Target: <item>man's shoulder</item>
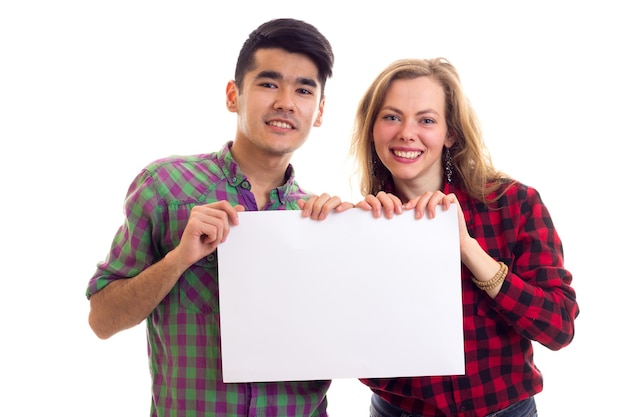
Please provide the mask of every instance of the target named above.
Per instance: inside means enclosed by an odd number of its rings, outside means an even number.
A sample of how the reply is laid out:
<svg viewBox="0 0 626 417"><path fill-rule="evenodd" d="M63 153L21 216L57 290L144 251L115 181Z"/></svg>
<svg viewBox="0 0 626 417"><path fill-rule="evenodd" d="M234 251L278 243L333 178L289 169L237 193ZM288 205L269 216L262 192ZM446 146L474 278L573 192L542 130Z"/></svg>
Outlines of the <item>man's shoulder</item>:
<svg viewBox="0 0 626 417"><path fill-rule="evenodd" d="M197 170L204 171L217 164L217 158L215 153L206 153L208 154L185 155L172 155L160 158L152 161L145 166L144 169L152 174L168 172L178 172L195 171Z"/></svg>
<svg viewBox="0 0 626 417"><path fill-rule="evenodd" d="M220 161L225 159L229 153L229 148L227 143L220 150L208 153L183 155L171 155L154 160L145 166L146 171L155 172L160 170L164 170L168 171L173 170L182 170L182 171L199 169L204 170L210 167L220 164Z"/></svg>
<svg viewBox="0 0 626 417"><path fill-rule="evenodd" d="M156 187L161 195L177 194L176 198L180 198L188 193L195 194L199 193L202 194L206 192L206 188L221 182L225 177L224 173L216 153L211 153L207 154L187 155L173 155L154 160L144 167L142 177L145 179L150 178L150 182Z"/></svg>

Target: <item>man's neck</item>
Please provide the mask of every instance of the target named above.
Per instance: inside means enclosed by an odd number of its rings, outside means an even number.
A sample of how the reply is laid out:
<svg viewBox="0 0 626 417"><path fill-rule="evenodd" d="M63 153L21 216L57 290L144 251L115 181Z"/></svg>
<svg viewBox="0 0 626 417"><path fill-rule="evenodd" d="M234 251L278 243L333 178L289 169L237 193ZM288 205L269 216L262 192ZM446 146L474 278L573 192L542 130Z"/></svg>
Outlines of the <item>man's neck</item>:
<svg viewBox="0 0 626 417"><path fill-rule="evenodd" d="M261 209L267 204L271 190L284 184L285 180L285 173L289 164L290 159L290 155L274 155L258 151L252 153L249 149L237 147L233 144L231 151L233 157L240 169L246 177L251 186L251 190L255 196L258 208Z"/></svg>

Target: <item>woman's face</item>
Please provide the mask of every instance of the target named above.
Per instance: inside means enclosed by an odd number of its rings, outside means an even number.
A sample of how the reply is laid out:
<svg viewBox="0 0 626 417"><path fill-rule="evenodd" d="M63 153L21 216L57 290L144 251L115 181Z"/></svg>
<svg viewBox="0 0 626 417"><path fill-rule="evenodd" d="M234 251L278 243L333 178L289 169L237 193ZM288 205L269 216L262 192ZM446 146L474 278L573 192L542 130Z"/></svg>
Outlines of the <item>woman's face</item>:
<svg viewBox="0 0 626 417"><path fill-rule="evenodd" d="M442 87L430 77L423 76L413 79L394 80L391 84L373 126L373 138L376 151L381 162L390 170L397 188L409 187L417 192L435 191L441 189L443 178L441 156L444 145L451 146L453 142L448 137L445 109L445 94ZM405 196L411 198L416 196Z"/></svg>

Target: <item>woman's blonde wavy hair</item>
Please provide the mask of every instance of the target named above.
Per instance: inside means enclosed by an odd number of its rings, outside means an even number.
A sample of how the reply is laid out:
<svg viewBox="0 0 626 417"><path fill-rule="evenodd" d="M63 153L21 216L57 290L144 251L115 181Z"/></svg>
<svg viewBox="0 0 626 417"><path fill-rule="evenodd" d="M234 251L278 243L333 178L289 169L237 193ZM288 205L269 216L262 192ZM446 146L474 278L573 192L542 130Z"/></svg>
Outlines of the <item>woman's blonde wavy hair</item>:
<svg viewBox="0 0 626 417"><path fill-rule="evenodd" d="M373 126L392 81L402 79L412 79L424 76L429 77L440 84L444 90L446 102L446 120L448 133L455 142L450 149L451 159L454 171L454 185L463 187L470 196L487 204L496 200L504 191L488 197L492 191L497 190L507 175L495 169L492 163L490 154L484 144L479 121L469 101L464 94L456 68L443 57L433 59L404 59L393 62L378 75L361 99L357 110L350 149L356 163L356 171L360 178L360 190L363 195L371 194L375 195L393 181L390 173L377 156L373 144Z"/></svg>

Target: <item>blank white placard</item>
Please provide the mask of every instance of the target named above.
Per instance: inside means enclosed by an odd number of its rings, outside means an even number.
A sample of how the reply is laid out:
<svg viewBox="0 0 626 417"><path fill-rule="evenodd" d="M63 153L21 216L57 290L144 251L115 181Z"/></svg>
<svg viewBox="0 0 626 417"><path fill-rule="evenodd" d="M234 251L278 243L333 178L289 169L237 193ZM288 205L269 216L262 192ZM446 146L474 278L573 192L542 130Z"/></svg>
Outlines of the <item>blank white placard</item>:
<svg viewBox="0 0 626 417"><path fill-rule="evenodd" d="M412 210L392 219L374 218L370 212L358 209L331 215L321 222L302 217L300 211L264 211L239 213L239 225L232 227L226 242L218 247L223 377L225 382L249 382L464 374L464 364L459 242L456 205L447 210L439 210L433 219L415 220Z"/></svg>

